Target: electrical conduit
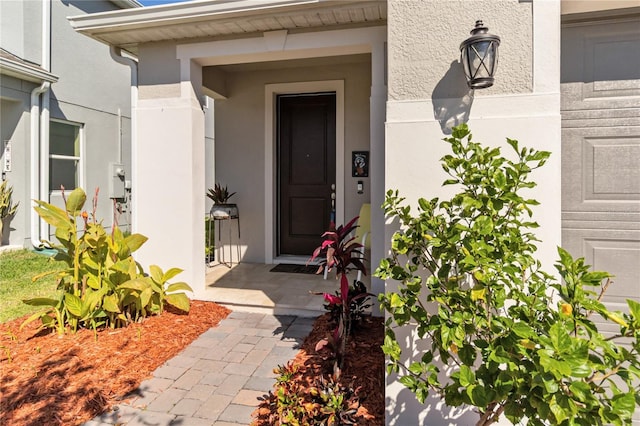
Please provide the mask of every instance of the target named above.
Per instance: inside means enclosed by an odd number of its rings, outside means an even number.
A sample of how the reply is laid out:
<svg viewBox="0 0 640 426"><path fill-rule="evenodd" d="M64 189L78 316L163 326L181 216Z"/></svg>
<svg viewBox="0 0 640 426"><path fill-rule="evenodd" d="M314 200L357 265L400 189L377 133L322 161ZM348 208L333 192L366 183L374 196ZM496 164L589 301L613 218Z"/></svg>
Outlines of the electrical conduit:
<svg viewBox="0 0 640 426"><path fill-rule="evenodd" d="M122 52L121 48L114 46L110 46L110 54L113 60L126 66L130 67L131 71L131 156L132 177L135 177L135 171L137 167L137 132L136 115L135 110L137 106L138 90L138 62L132 58L122 56ZM137 218L136 211L132 209L131 216L131 227L133 231L137 230ZM133 179L132 186L132 198L135 198L136 194L136 183Z"/></svg>

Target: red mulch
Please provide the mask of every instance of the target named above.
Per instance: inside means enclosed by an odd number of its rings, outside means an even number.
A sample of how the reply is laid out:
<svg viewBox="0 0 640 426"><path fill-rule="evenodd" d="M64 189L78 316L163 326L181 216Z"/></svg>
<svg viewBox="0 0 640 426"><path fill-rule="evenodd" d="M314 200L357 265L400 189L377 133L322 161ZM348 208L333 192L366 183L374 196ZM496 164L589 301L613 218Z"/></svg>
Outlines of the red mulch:
<svg viewBox="0 0 640 426"><path fill-rule="evenodd" d="M360 405L356 416L358 425L379 426L384 425L384 356L381 348L384 337L384 331L383 318L375 317L365 317L364 321L349 340L349 345L345 359L342 373L339 381L344 385L357 389ZM330 373L332 364L325 355L315 352L315 346L318 341L330 335L335 327L330 321L328 313L317 319L313 328L293 362L298 365L302 374L301 381L311 384L320 375ZM260 426L273 425L268 400L263 402L253 414L256 420L251 425Z"/></svg>
<svg viewBox="0 0 640 426"><path fill-rule="evenodd" d="M150 377L152 372L166 361L178 353L201 334L227 316L230 310L210 302L192 301L190 313L186 315L168 311L123 329L99 331L96 336L92 330L81 330L76 334L57 335L54 331L37 333L38 322L34 321L19 332L19 327L25 318L17 319L0 325L0 425L77 425L89 420L118 403L120 398L137 388L142 381Z"/></svg>
<svg viewBox="0 0 640 426"><path fill-rule="evenodd" d="M206 331L228 315L230 310L210 302L192 301L190 314L186 315L168 311L123 329L98 331L81 330L76 334L58 335L54 332L37 332L37 322L32 322L20 331L20 325L26 317L0 324L0 425L79 425L118 404L123 397L137 388L142 381L150 377L153 371ZM383 342L383 318L367 318L351 340L341 378L341 383L357 388L361 406L358 412L358 425L384 425L384 357L380 347ZM312 331L294 361L301 366L303 380L311 384L314 377L330 369L330 362L315 352L316 342L330 334L333 328L324 314L316 322ZM268 411L264 405L256 409L257 425L267 425Z"/></svg>

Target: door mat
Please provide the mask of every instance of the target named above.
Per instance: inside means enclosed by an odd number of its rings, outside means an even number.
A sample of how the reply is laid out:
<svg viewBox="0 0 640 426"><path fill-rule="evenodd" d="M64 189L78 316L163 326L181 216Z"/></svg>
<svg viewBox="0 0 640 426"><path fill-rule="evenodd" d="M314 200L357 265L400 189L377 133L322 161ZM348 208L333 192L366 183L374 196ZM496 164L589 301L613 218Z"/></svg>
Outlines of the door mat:
<svg viewBox="0 0 640 426"><path fill-rule="evenodd" d="M293 264L281 263L270 269L270 272L298 273L309 274L314 274L318 271L319 265L305 265Z"/></svg>

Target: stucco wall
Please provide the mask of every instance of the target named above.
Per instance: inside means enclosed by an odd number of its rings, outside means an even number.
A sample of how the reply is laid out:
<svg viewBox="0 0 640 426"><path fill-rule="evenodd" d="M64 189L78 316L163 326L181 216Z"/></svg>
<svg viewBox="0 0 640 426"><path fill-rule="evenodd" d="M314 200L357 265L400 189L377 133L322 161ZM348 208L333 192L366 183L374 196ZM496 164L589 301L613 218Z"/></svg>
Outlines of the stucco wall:
<svg viewBox="0 0 640 426"><path fill-rule="evenodd" d="M389 100L387 104L385 177L387 189L398 189L409 205L416 206L418 197L447 199L454 189L440 186L447 177L440 166L440 158L448 152L448 145L441 140L448 135L452 126L467 121L476 140L492 146L503 146L503 153L510 156L505 137L519 139L520 145L553 152L550 161L532 176L540 185L527 194L543 203L535 212L535 218L540 225L535 234L544 242L539 245L539 257L547 271L554 272L553 264L560 241L560 120L559 72L560 10L559 1L532 2L509 0L447 1L411 1L389 0L389 82ZM475 424L478 415L468 410L450 410L436 395L422 404L392 375L387 377L386 400L386 424L399 426L425 424L433 426ZM494 88L469 91L459 65L459 45L467 36L476 19L483 19L491 33L501 36L500 61ZM408 326L395 331L407 363L420 358L420 346L429 343L416 337L414 327ZM387 224L386 241L390 241L395 224ZM385 289L394 292L397 284L388 280Z"/></svg>
<svg viewBox="0 0 640 426"><path fill-rule="evenodd" d="M19 57L37 64L41 64L42 54L41 42L42 32L42 7L40 1L0 1L0 44L2 48Z"/></svg>
<svg viewBox="0 0 640 426"><path fill-rule="evenodd" d="M110 56L109 47L77 33L70 27L67 17L87 13L117 9L110 1L103 1L87 3L77 1L63 2L53 1L52 6L52 32L54 36L52 43L51 71L60 77L59 81L52 85L51 94L51 118L66 120L82 124L84 131L84 188L90 198L99 187L98 217L103 219L104 226L111 226L113 214L112 201L108 198L109 186L109 163L121 161L125 166L127 180L131 175L130 146L130 69L114 61ZM61 195L54 191L51 195L51 202L62 204ZM129 214L124 214L119 219L120 226L129 225ZM130 207L124 206L126 212Z"/></svg>
<svg viewBox="0 0 640 426"><path fill-rule="evenodd" d="M482 91L482 95L514 93L526 93L532 91L533 75L531 50L532 34L532 3L515 0L451 0L444 2L437 0L410 1L402 0L388 0L388 50L389 100L424 99L434 97L448 97L443 94L433 93L437 88L444 93L456 89L448 76L462 72L457 63L460 55L459 44L467 38L477 19L482 19L490 32L501 37L499 56L498 76L492 88Z"/></svg>
<svg viewBox="0 0 640 426"><path fill-rule="evenodd" d="M180 62L176 57L176 46L174 42L162 42L158 43L149 43L140 46L138 54L139 62L139 90L138 94L140 99L167 98L180 96Z"/></svg>
<svg viewBox="0 0 640 426"><path fill-rule="evenodd" d="M265 224L264 217L265 195L263 189L265 146L264 124L265 84L325 80L345 80L345 219L357 215L361 204L369 201L369 178L352 179L350 166L351 150L369 150L369 124L370 62L366 62L307 67L227 72L228 100L216 101L215 157L216 180L228 186L230 190L238 192L233 199L241 208L243 260L250 262L265 262ZM365 194L356 194L356 180L364 180Z"/></svg>
<svg viewBox="0 0 640 426"><path fill-rule="evenodd" d="M51 72L59 77L58 81L52 84L50 92L50 118L70 121L84 125L85 154L83 167L85 189L91 196L96 188L101 188L97 214L106 227L112 224L113 206L108 196L109 182L109 163L119 161L119 150L127 175L131 173L130 132L130 69L112 60L107 46L74 32L68 23L67 16L93 12L119 9L109 1L65 1L53 0L51 4ZM2 140L12 140L12 171L6 175L14 189L14 198L21 203L18 212L11 224L10 244L30 246L31 201L30 106L30 94L37 84L2 75L0 79L2 103ZM22 50L14 53L39 64L41 60L41 1L19 2L4 2L0 3L2 15L2 47L18 46ZM53 203L62 204L60 193L53 193L50 199ZM120 224L126 226L130 221L126 212L119 219ZM11 38L5 36L5 22L11 23ZM50 237L42 234L41 239Z"/></svg>

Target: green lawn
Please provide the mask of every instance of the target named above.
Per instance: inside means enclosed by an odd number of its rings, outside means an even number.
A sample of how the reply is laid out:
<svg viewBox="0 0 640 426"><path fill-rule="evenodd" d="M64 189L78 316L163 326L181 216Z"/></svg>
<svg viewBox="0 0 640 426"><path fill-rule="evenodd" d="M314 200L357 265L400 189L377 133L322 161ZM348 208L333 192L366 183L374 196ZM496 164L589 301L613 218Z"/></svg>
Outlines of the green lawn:
<svg viewBox="0 0 640 426"><path fill-rule="evenodd" d="M54 274L32 283L32 277L44 272L63 269L64 264L56 261L49 257L26 250L0 252L0 323L34 312L43 308L30 306L22 303L22 299L37 297L55 297L56 289Z"/></svg>

